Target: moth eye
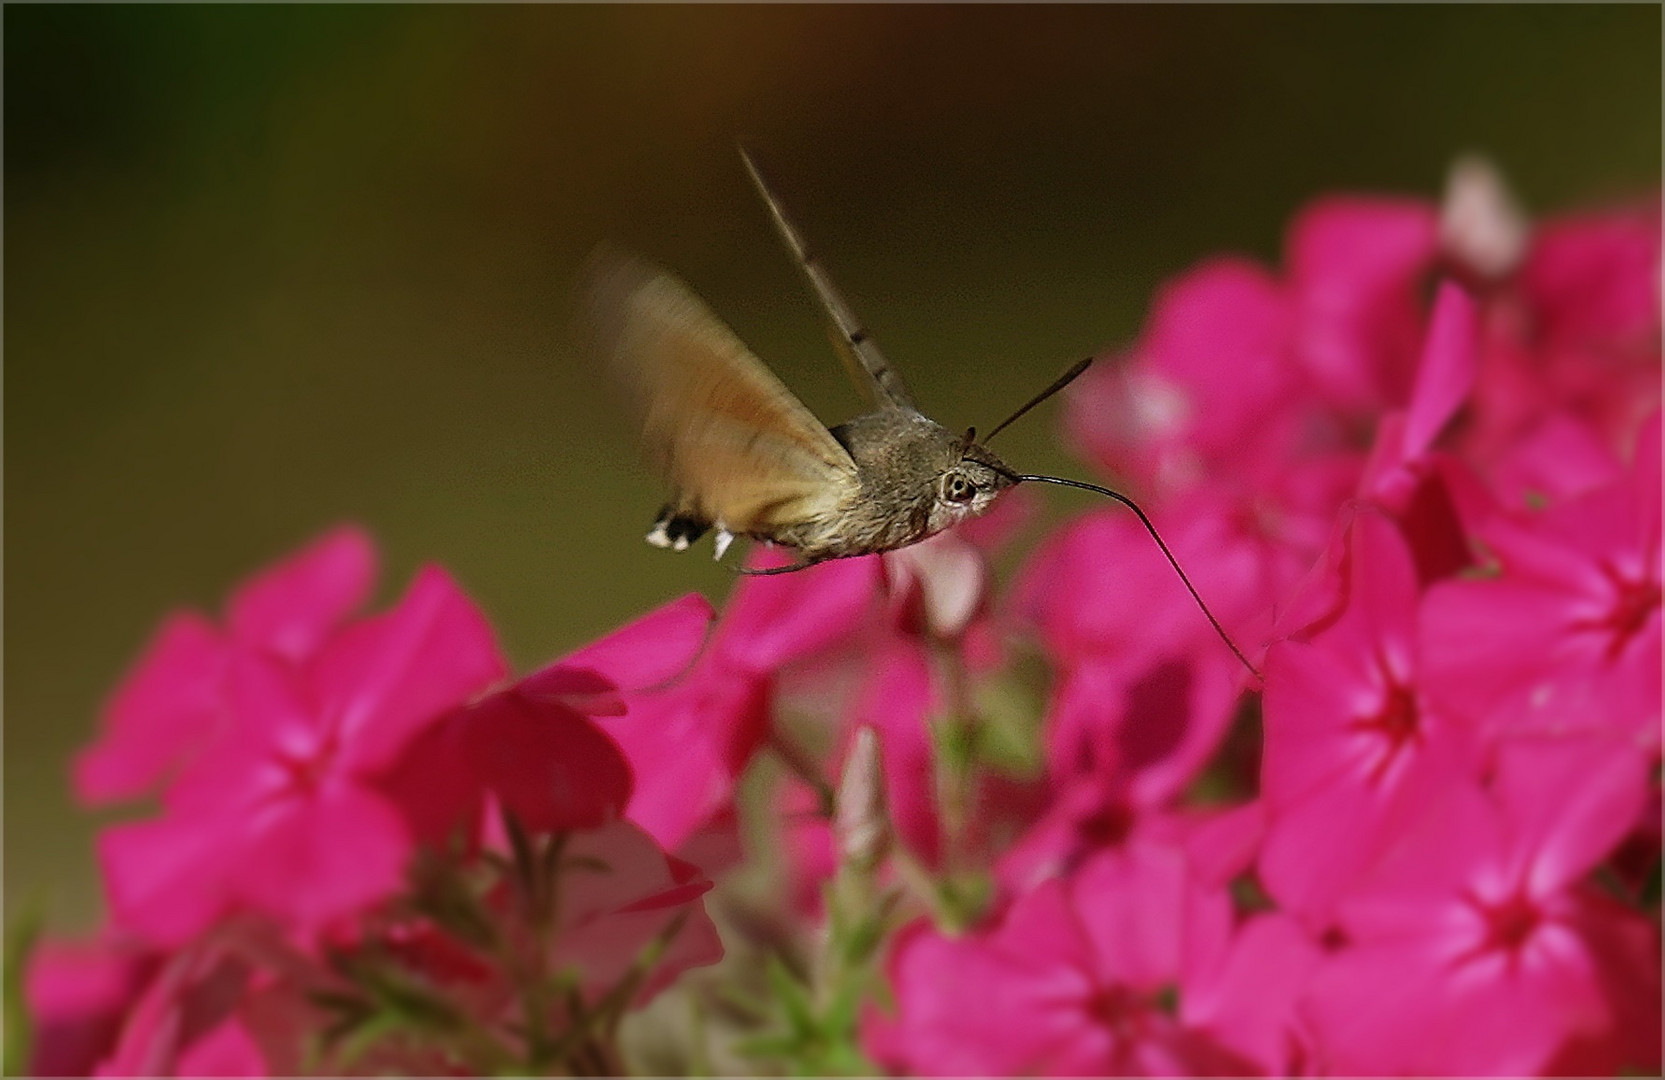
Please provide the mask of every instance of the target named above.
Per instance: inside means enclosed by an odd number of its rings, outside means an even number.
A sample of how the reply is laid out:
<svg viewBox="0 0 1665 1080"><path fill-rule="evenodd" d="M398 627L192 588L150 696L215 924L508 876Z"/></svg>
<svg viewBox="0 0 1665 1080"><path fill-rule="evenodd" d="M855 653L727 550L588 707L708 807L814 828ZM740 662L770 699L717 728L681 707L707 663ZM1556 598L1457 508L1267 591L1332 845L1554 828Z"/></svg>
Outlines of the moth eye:
<svg viewBox="0 0 1665 1080"><path fill-rule="evenodd" d="M954 475L949 479L944 492L945 497L949 502L961 503L970 501L975 493L975 486L962 476Z"/></svg>

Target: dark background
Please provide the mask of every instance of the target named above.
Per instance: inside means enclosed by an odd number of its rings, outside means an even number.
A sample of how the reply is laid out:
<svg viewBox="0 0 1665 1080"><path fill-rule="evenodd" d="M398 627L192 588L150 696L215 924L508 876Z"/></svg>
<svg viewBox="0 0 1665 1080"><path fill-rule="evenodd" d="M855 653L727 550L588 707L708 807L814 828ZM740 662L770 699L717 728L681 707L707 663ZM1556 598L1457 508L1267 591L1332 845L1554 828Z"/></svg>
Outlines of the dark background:
<svg viewBox="0 0 1665 1080"><path fill-rule="evenodd" d="M1317 194L1344 190L1436 195L1450 160L1469 149L1490 154L1536 214L1652 190L1660 181L1660 7L570 7L8 7L4 9L5 319L5 910L48 902L60 927L88 922L99 906L87 818L72 808L63 782L66 756L89 736L98 704L165 610L185 603L214 611L233 582L338 520L364 521L383 544L389 598L424 560L443 562L482 604L523 669L693 587L720 599L734 578L699 552L676 558L640 543L658 496L592 365L568 346L569 291L578 261L606 236L678 269L829 423L857 410L812 303L770 232L733 151L743 138L920 399L946 424L988 426L1078 357L1135 335L1154 286L1208 254L1232 249L1275 261L1290 213ZM1048 410L1002 436L1002 454L1030 468L1069 468Z"/></svg>

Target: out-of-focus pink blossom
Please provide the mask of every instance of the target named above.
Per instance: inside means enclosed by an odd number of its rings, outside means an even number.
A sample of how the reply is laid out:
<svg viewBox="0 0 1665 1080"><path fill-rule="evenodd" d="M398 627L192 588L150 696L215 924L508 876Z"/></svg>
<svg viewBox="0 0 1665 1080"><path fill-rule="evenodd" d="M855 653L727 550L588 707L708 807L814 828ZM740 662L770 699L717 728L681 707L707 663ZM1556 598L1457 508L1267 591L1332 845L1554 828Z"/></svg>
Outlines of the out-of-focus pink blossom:
<svg viewBox="0 0 1665 1080"><path fill-rule="evenodd" d="M168 790L162 818L109 828L98 843L116 923L159 943L176 944L193 937L222 913L241 907L270 913L304 935L390 893L397 886L413 841L396 807L375 782L415 737L450 709L499 677L504 667L484 619L444 573L432 567L421 572L404 599L393 610L341 629L302 669L265 650L234 649L226 664L221 702L226 717L215 737Z"/></svg>
<svg viewBox="0 0 1665 1080"><path fill-rule="evenodd" d="M312 964L283 945L276 927L258 920L234 918L222 922L173 953L155 973L125 1016L121 1033L109 1057L100 1063L96 1076L186 1076L195 1075L268 1076L267 1062L240 1014L254 986L280 973L290 977L303 970L313 983L322 979Z"/></svg>
<svg viewBox="0 0 1665 1080"><path fill-rule="evenodd" d="M308 662L342 622L362 604L375 577L375 551L369 539L359 528L349 526L335 529L236 589L227 605L226 627L223 631L195 612L179 612L166 619L137 663L105 705L101 736L77 757L74 774L77 793L84 803L97 805L138 796L191 760L214 734L222 718L221 697L228 658L234 648L263 652L296 666Z"/></svg>
<svg viewBox="0 0 1665 1080"><path fill-rule="evenodd" d="M1645 759L1620 740L1585 737L1516 741L1503 747L1490 791L1470 781L1457 783L1429 804L1392 853L1338 910L1346 944L1318 966L1305 1005L1326 1071L1351 1074L1531 1075L1549 1068L1581 1074L1611 1073L1623 1065L1658 1068L1659 1030L1658 937L1655 926L1580 882L1628 828L1643 799Z"/></svg>
<svg viewBox="0 0 1665 1080"><path fill-rule="evenodd" d="M1294 356L1324 401L1347 416L1366 416L1408 401L1422 329L1417 290L1419 276L1431 265L1438 248L1438 223L1433 207L1419 201L1384 198L1333 197L1322 199L1300 212L1290 229L1286 252L1294 307Z"/></svg>
<svg viewBox="0 0 1665 1080"><path fill-rule="evenodd" d="M1149 325L1129 358L1089 370L1067 397L1069 427L1091 457L1113 470L1124 470L1140 482L1138 487L1162 493L1185 489L1223 464L1258 458L1275 458L1287 452L1298 435L1295 415L1288 408L1299 375L1288 361L1289 304L1278 284L1261 268L1242 260L1224 259L1204 264L1164 288L1155 299Z"/></svg>
<svg viewBox="0 0 1665 1080"><path fill-rule="evenodd" d="M154 974L162 958L152 950L106 935L84 941L43 941L29 954L23 989L33 1027L28 1074L38 1076L86 1076L113 1051L127 1012Z"/></svg>

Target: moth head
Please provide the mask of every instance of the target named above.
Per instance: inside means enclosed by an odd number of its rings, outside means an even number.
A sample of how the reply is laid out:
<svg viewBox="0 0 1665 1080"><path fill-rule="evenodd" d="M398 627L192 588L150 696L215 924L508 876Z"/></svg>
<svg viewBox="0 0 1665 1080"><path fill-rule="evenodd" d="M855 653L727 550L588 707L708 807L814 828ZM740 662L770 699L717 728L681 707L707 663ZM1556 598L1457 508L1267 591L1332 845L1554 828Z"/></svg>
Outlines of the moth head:
<svg viewBox="0 0 1665 1080"><path fill-rule="evenodd" d="M938 478L936 492L937 510L950 524L985 512L1001 492L1017 483L1017 475L989 450L976 442L974 429L958 442L956 460Z"/></svg>

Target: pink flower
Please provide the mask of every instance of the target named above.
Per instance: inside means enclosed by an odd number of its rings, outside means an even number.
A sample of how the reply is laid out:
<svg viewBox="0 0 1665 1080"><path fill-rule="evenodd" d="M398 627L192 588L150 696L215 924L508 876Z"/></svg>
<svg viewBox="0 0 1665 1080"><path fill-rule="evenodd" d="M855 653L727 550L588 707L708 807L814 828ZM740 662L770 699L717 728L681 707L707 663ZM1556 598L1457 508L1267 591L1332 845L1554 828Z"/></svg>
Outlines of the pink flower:
<svg viewBox="0 0 1665 1080"><path fill-rule="evenodd" d="M1406 545L1392 524L1377 514L1361 513L1352 523L1346 554L1345 603L1337 618L1303 642L1288 639L1273 648L1267 658L1262 792L1268 823L1259 869L1266 888L1284 907L1321 929L1334 904L1381 854L1434 792L1461 779L1472 766L1471 736L1420 684L1417 639L1418 584Z"/></svg>
<svg viewBox="0 0 1665 1080"><path fill-rule="evenodd" d="M395 890L414 841L397 807L376 782L413 740L447 711L500 676L503 667L485 620L441 570L424 569L395 610L341 628L301 666L272 651L233 647L225 658L219 702L225 716L213 738L167 791L163 817L114 827L102 834L99 847L115 921L159 944L177 944L195 935L226 911L241 907L270 913L305 936Z"/></svg>
<svg viewBox="0 0 1665 1080"><path fill-rule="evenodd" d="M170 955L127 1010L118 1039L109 1057L99 1065L96 1076L269 1076L268 1065L243 1014L255 988L280 975L293 979L302 972L313 985L324 981L321 971L280 942L278 929L259 920L228 919Z"/></svg>
<svg viewBox="0 0 1665 1080"><path fill-rule="evenodd" d="M1218 468L1248 459L1276 458L1299 437L1291 405L1299 374L1288 361L1290 306L1280 286L1264 269L1241 259L1221 259L1206 263L1166 286L1155 298L1147 327L1129 359L1089 370L1067 396L1067 424L1091 459L1113 469L1128 469L1147 489L1162 493L1184 489Z"/></svg>
<svg viewBox="0 0 1665 1080"><path fill-rule="evenodd" d="M1432 264L1438 249L1438 220L1433 207L1416 200L1334 196L1304 208L1290 228L1287 259L1296 311L1294 322L1294 354L1323 399L1346 414L1367 416L1408 400L1422 328L1417 293L1418 279Z"/></svg>
<svg viewBox="0 0 1665 1080"><path fill-rule="evenodd" d="M1496 732L1598 728L1623 731L1657 751L1661 716L1661 597L1660 422L1657 412L1638 444L1633 463L1618 480L1527 519L1494 517L1481 525L1480 538L1495 555L1502 572L1491 578L1445 582L1430 592L1423 615L1428 685L1469 721L1486 723Z"/></svg>
<svg viewBox="0 0 1665 1080"><path fill-rule="evenodd" d="M1649 204L1547 221L1537 231L1514 286L1494 298L1487 311L1484 355L1471 427L1462 440L1463 452L1486 473L1503 473L1515 447L1548 424L1577 426L1610 454L1625 452L1661 400L1660 213L1657 196Z"/></svg>
<svg viewBox="0 0 1665 1080"><path fill-rule="evenodd" d="M1188 877L1181 851L1161 844L1140 843L1095 857L1069 879L1050 879L1016 900L996 927L954 940L918 924L903 934L890 957L889 972L898 1010L895 1020L872 1015L864 1040L869 1052L885 1067L931 1075L1100 1075L1243 1074L1253 1066L1175 1018L1161 1001L1178 983L1191 938L1224 936L1230 923L1230 904L1224 892L1202 890Z"/></svg>
<svg viewBox="0 0 1665 1080"><path fill-rule="evenodd" d="M1339 912L1346 943L1316 971L1305 1003L1326 1070L1354 1074L1530 1075L1545 1071L1609 1075L1622 1066L1658 1068L1660 999L1657 930L1649 921L1580 883L1633 822L1643 797L1646 765L1636 750L1616 740L1585 737L1516 741L1503 747L1490 791L1471 782L1455 785L1446 798L1432 802L1362 889L1342 902Z"/></svg>
<svg viewBox="0 0 1665 1080"><path fill-rule="evenodd" d="M227 664L233 648L262 652L295 666L308 663L347 616L364 602L375 575L375 552L368 537L356 527L344 526L325 535L301 551L258 575L234 592L228 604L224 631L193 611L170 615L105 707L101 737L77 757L75 787L82 801L94 805L135 797L180 768L200 752L219 727Z"/></svg>

